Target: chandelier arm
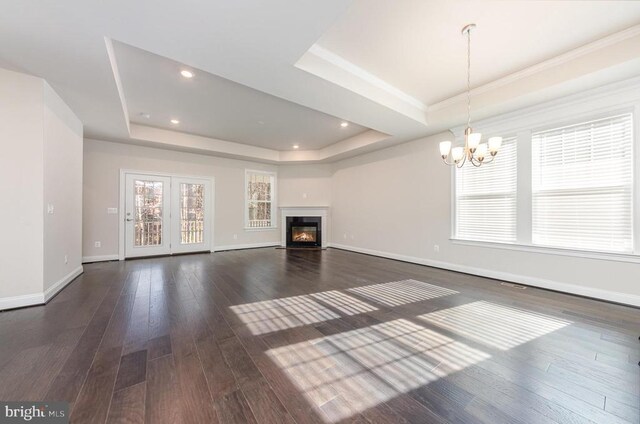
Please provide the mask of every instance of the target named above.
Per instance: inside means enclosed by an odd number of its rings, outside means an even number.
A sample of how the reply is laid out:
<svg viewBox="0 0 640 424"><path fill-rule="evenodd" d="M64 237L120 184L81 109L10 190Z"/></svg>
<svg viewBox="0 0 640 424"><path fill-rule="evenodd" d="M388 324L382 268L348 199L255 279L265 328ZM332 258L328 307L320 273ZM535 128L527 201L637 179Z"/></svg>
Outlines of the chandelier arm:
<svg viewBox="0 0 640 424"><path fill-rule="evenodd" d="M465 154L459 164L456 164L457 168L462 168L466 162L467 158L467 155Z"/></svg>
<svg viewBox="0 0 640 424"><path fill-rule="evenodd" d="M455 164L454 162L447 162L447 159L446 158L442 158L443 162L447 165L451 166Z"/></svg>
<svg viewBox="0 0 640 424"><path fill-rule="evenodd" d="M488 164L494 161L496 156L491 155L489 161L488 159L487 161L485 156L485 161L484 159L483 164Z"/></svg>
<svg viewBox="0 0 640 424"><path fill-rule="evenodd" d="M470 157L470 163L475 167L479 167L483 165L483 162L480 161L472 157L471 159Z"/></svg>

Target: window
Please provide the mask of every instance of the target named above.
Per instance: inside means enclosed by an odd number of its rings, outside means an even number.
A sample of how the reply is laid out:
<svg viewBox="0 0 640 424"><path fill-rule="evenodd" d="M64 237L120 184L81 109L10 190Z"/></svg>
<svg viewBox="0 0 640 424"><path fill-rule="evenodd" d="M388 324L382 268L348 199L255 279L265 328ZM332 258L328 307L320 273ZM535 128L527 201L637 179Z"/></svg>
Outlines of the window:
<svg viewBox="0 0 640 424"><path fill-rule="evenodd" d="M628 113L539 132L532 134L532 244L564 248L629 253L633 251L633 223L632 216L633 182L633 157L632 114Z"/></svg>
<svg viewBox="0 0 640 424"><path fill-rule="evenodd" d="M512 243L516 241L516 185L517 181L516 152L516 138L505 138L503 145L494 162L477 168L468 164L461 168L456 170L456 200L455 204L456 218L455 232L456 238L470 240Z"/></svg>
<svg viewBox="0 0 640 424"><path fill-rule="evenodd" d="M267 172L247 170L245 176L245 197L246 201L245 214L246 227L252 229L267 228L271 228L275 227L275 174Z"/></svg>

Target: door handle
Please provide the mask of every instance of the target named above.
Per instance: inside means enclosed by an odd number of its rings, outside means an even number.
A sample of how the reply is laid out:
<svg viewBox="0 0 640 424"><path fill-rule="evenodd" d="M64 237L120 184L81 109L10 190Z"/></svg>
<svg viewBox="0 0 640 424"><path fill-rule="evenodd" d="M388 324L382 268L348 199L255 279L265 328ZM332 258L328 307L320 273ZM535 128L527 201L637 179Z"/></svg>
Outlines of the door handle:
<svg viewBox="0 0 640 424"><path fill-rule="evenodd" d="M132 221L134 220L131 218L127 218L126 221L129 221L127 222Z"/></svg>

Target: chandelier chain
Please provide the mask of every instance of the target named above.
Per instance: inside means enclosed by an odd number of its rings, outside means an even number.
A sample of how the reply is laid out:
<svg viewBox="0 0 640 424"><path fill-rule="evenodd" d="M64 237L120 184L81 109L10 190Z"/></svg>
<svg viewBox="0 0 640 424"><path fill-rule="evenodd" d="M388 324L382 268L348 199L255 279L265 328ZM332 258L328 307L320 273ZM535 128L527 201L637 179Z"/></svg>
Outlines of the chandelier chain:
<svg viewBox="0 0 640 424"><path fill-rule="evenodd" d="M470 76L471 68L471 28L467 32L467 106L468 118L467 127L470 127L471 117L471 109L470 94L471 86L470 82L471 80Z"/></svg>

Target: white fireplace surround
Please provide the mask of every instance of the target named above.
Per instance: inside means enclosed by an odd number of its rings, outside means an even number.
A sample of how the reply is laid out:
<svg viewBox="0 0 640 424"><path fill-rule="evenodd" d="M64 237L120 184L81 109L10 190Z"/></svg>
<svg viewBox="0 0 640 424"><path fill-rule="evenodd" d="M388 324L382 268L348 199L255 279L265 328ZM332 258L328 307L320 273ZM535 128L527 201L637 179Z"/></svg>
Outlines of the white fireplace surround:
<svg viewBox="0 0 640 424"><path fill-rule="evenodd" d="M286 248L286 217L321 217L322 248L326 248L328 246L329 230L329 219L330 215L328 206L290 206L286 207L280 207L281 231L281 246Z"/></svg>

